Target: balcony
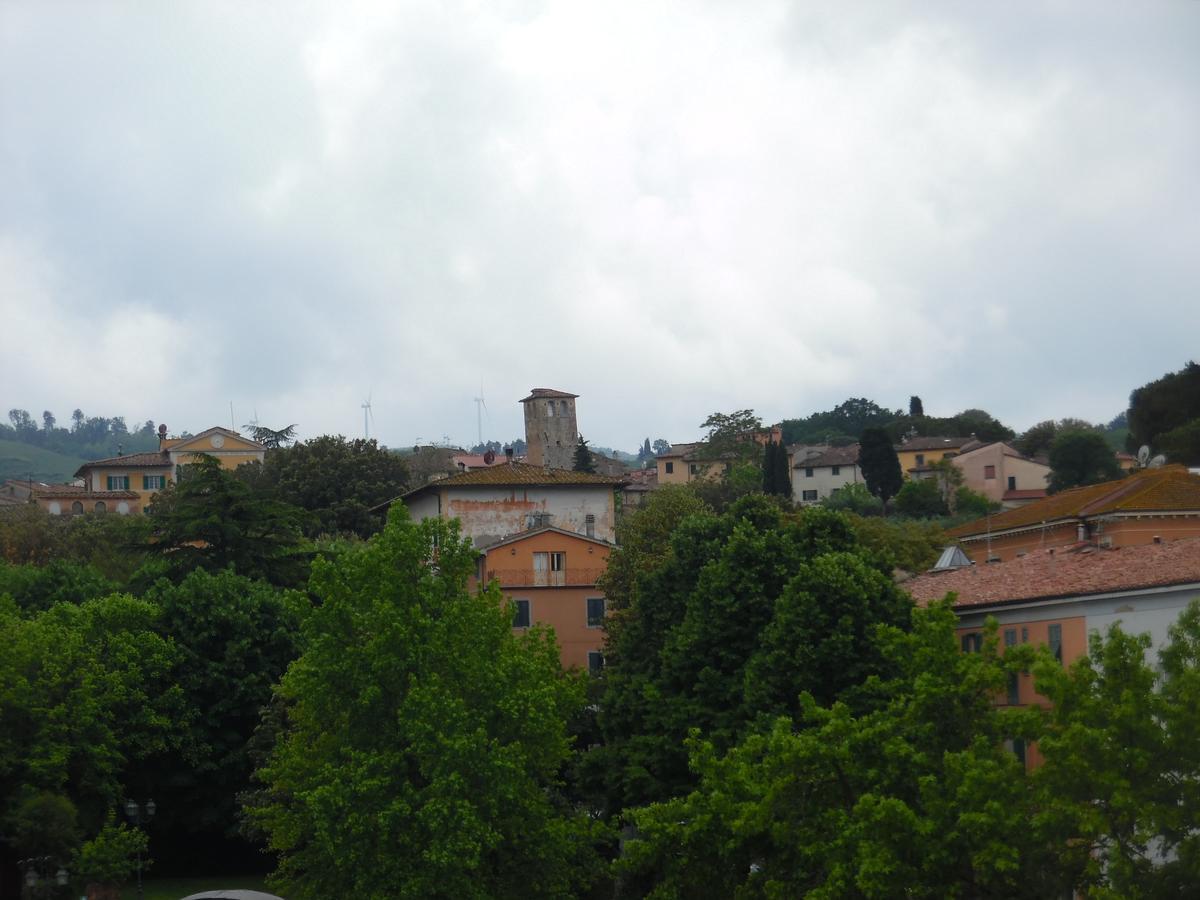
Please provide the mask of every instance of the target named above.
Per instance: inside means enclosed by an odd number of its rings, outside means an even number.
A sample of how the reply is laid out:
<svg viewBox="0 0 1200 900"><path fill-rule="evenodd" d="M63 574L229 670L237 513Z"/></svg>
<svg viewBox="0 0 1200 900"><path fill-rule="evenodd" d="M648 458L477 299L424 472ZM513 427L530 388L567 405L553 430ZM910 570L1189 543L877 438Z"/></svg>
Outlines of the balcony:
<svg viewBox="0 0 1200 900"><path fill-rule="evenodd" d="M515 569L492 569L486 571L486 580L497 580L502 587L551 587L574 586L593 586L606 569L604 567L582 568L569 567L565 570Z"/></svg>

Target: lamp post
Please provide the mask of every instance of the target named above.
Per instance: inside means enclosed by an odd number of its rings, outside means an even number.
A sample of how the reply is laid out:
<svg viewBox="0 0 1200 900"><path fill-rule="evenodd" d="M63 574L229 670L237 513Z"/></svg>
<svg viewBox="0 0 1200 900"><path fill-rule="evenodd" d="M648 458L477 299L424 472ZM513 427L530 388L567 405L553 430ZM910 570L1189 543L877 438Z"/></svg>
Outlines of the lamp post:
<svg viewBox="0 0 1200 900"><path fill-rule="evenodd" d="M41 856L18 860L18 864L24 871L24 885L29 890L30 896L51 896L53 887L65 887L69 880L69 874L65 868L60 865L52 875L50 870L54 867L54 859L50 856Z"/></svg>
<svg viewBox="0 0 1200 900"><path fill-rule="evenodd" d="M124 812L134 826L139 826L150 821L155 815L157 808L155 802L149 798L141 807L136 801L129 799L124 804ZM137 852L137 895L139 900L143 899L142 868L140 846Z"/></svg>

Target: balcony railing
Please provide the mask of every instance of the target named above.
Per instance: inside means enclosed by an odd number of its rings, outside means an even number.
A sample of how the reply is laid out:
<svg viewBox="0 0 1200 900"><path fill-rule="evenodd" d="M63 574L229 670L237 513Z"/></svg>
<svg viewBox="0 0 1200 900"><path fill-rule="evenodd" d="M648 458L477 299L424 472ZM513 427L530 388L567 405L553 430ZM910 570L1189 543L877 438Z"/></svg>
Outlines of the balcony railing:
<svg viewBox="0 0 1200 900"><path fill-rule="evenodd" d="M486 580L497 580L502 587L545 587L568 586L593 586L606 569L602 567L588 568L569 567L565 570L507 569L492 569L486 571Z"/></svg>

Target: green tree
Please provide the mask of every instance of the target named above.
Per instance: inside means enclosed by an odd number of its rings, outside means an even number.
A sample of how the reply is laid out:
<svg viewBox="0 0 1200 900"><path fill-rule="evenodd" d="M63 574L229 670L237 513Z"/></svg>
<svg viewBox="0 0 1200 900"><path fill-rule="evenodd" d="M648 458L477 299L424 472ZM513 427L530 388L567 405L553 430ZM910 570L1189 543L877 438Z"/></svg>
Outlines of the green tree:
<svg viewBox="0 0 1200 900"><path fill-rule="evenodd" d="M805 689L836 693L842 675L878 658L854 648L855 661L839 657L845 646L831 631L838 614L808 616L795 611L826 600L830 610L845 610L836 599L844 594L838 583L858 583L858 569L839 554L856 552L856 538L847 518L816 506L788 513L768 497L758 494L741 498L720 514L690 514L678 520L667 550L637 574L629 606L621 608L609 633L605 694L599 717L605 745L596 752L596 768L604 773L605 807L610 813L627 806L673 796L693 785L682 743L690 727L699 727L705 735L726 747L765 710L794 699ZM746 673L759 653L780 659L792 648L827 643L830 651L818 685L807 681L816 668L802 655L782 669L768 687L760 690ZM890 606L885 599L855 596L855 613L844 623L847 636L858 632L855 616L870 618ZM766 662L754 663L756 673L770 667Z"/></svg>
<svg viewBox="0 0 1200 900"><path fill-rule="evenodd" d="M781 443L771 440L766 443L763 448L762 473L762 488L764 493L788 499L792 498L792 487L791 474L787 449Z"/></svg>
<svg viewBox="0 0 1200 900"><path fill-rule="evenodd" d="M1200 417L1200 364L1190 360L1180 371L1168 373L1158 379L1136 389L1131 394L1128 414L1129 436L1129 449L1133 450L1144 444L1158 451L1160 436Z"/></svg>
<svg viewBox="0 0 1200 900"><path fill-rule="evenodd" d="M300 583L306 567L300 544L302 511L289 504L256 495L243 481L222 468L218 460L204 454L182 471L178 481L157 494L148 514L153 529L151 546L162 554L169 572L177 581L197 567L211 572L232 567L240 574L286 586Z"/></svg>
<svg viewBox="0 0 1200 900"><path fill-rule="evenodd" d="M909 521L886 519L877 515L863 516L850 514L849 520L860 546L873 558L879 561L882 569L890 571L897 568L909 572L919 572L931 567L949 541L948 537L938 523L929 521Z"/></svg>
<svg viewBox="0 0 1200 900"><path fill-rule="evenodd" d="M933 518L945 516L949 511L941 490L935 478L909 480L905 482L895 497L895 508L900 514L914 518Z"/></svg>
<svg viewBox="0 0 1200 900"><path fill-rule="evenodd" d="M80 825L89 830L98 827L105 810L121 799L121 785L130 768L179 744L179 732L188 715L181 691L174 683L177 649L153 631L158 611L152 603L121 594L76 603L61 603L23 617L12 602L0 596L0 635L5 649L0 655L0 828L11 834L17 819L47 819L45 814L29 815L29 804L43 793L67 798L79 811ZM25 847L20 852L36 852L38 847Z"/></svg>
<svg viewBox="0 0 1200 900"><path fill-rule="evenodd" d="M1058 435L1051 446L1049 460L1051 470L1048 486L1049 493L1053 493L1072 487L1103 482L1121 477L1122 471L1113 452L1101 433L1093 431L1065 431Z"/></svg>
<svg viewBox="0 0 1200 900"><path fill-rule="evenodd" d="M302 528L308 536L315 537L322 534L352 534L367 538L382 527L382 517L370 510L404 493L410 475L409 468L402 457L379 446L375 440L347 439L342 436L325 435L268 452L263 463L244 465L235 470L237 477L263 496L296 506L310 513ZM447 470L447 461L442 453L441 468Z"/></svg>
<svg viewBox="0 0 1200 900"><path fill-rule="evenodd" d="M173 641L179 654L176 680L189 707L203 712L180 731L186 752L161 755L146 764L145 780L152 785L161 810L155 824L157 837L185 846L198 835L215 845L232 836L237 826L237 795L249 788L252 769L246 746L259 722L262 709L270 704L274 687L298 651L299 627L308 607L307 598L297 592L284 592L228 571L212 573L197 568L176 585L163 578L144 595L160 609L156 630Z"/></svg>
<svg viewBox="0 0 1200 900"><path fill-rule="evenodd" d="M318 559L309 588L320 602L304 626L305 649L280 682L287 723L262 776L268 788L251 812L280 858L275 881L290 898L566 896L579 893L598 872L587 819L560 802L556 779L569 751L564 723L583 703L583 680L562 674L553 635L538 627L519 637L511 630L512 612L494 584L475 594L466 589L477 555L452 524L431 518L413 525L397 503L384 530L362 548L345 554L337 568Z"/></svg>
<svg viewBox="0 0 1200 900"><path fill-rule="evenodd" d="M872 427L864 430L861 437L858 464L869 491L881 500L885 516L887 514L889 500L897 494L903 483L903 476L898 457L888 433L882 428Z"/></svg>
<svg viewBox="0 0 1200 900"><path fill-rule="evenodd" d="M269 450L275 450L283 448L294 441L297 425L292 424L277 430L255 424L249 424L243 427L250 435L253 440L261 444Z"/></svg>
<svg viewBox="0 0 1200 900"><path fill-rule="evenodd" d="M940 898L950 896L1034 898L1061 895L1072 882L1057 869L1036 799L1017 759L1004 748L1004 740L1036 732L1038 712L998 710L993 701L1007 674L991 640L982 654L961 654L955 633L956 619L947 604L914 611L911 634L890 625L877 628L874 641L889 662L888 675L868 682L879 702L859 713L842 701L823 707L806 694L796 715L777 718L768 729L753 732L728 751L696 734L688 741L698 786L690 794L633 812L639 838L628 843L619 867L627 884L657 897L787 897Z"/></svg>
<svg viewBox="0 0 1200 900"><path fill-rule="evenodd" d="M885 427L902 415L900 410L888 410L865 398L850 398L829 411L815 413L803 419L789 419L782 422L784 444L803 443L823 443L848 444L857 439L867 427Z"/></svg>
<svg viewBox="0 0 1200 900"><path fill-rule="evenodd" d="M732 458L742 461L756 461L758 446L753 437L762 429L762 421L751 408L726 413L714 412L699 426L705 430L705 442L700 449L700 454L709 459Z"/></svg>
<svg viewBox="0 0 1200 900"><path fill-rule="evenodd" d="M876 516L882 514L883 508L879 498L870 493L865 484L859 483L852 483L839 489L828 497L821 500L821 505L830 510L850 512L860 516Z"/></svg>
<svg viewBox="0 0 1200 900"><path fill-rule="evenodd" d="M594 473L596 470L595 462L587 441L580 435L574 452L573 469L578 472L590 473Z"/></svg>
<svg viewBox="0 0 1200 900"><path fill-rule="evenodd" d="M922 399L918 396L914 395L910 397L909 406L909 416L915 418L923 417L924 413Z"/></svg>
<svg viewBox="0 0 1200 900"><path fill-rule="evenodd" d="M1182 463L1191 466L1200 465L1200 417L1159 435L1157 439L1157 448L1172 462Z"/></svg>
<svg viewBox="0 0 1200 900"><path fill-rule="evenodd" d="M660 438L654 441L652 446L655 456L670 452L671 446L669 442L664 439Z"/></svg>

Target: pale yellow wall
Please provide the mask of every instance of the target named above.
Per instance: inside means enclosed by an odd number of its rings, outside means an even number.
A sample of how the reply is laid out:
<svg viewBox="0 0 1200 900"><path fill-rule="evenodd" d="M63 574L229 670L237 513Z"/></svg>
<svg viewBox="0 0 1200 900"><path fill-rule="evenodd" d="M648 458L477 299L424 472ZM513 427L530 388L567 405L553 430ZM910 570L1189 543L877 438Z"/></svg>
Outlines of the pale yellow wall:
<svg viewBox="0 0 1200 900"><path fill-rule="evenodd" d="M905 478L910 478L909 469L930 465L948 457L952 457L956 451L950 448L936 448L931 450L915 451L906 450L897 452L901 468ZM916 461L918 456L923 456L923 462Z"/></svg>
<svg viewBox="0 0 1200 900"><path fill-rule="evenodd" d="M87 486L89 490L98 491L109 491L107 476L129 476L129 490L137 493L143 502L147 502L152 495L157 492L159 488L148 489L144 488L142 479L144 475L159 475L164 477L166 483L170 483L173 479L170 468L165 466L160 468L152 469L145 467L127 467L113 466L109 467L100 467L89 470L87 480Z"/></svg>

